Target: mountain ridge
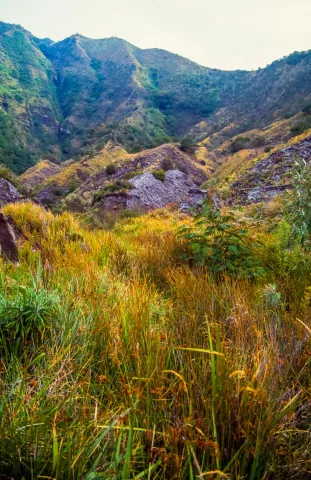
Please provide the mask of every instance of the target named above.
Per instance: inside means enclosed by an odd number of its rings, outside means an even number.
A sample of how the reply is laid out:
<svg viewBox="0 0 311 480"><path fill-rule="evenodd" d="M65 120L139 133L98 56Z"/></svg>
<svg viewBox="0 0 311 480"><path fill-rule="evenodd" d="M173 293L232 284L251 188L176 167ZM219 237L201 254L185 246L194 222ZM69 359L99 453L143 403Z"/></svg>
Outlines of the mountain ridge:
<svg viewBox="0 0 311 480"><path fill-rule="evenodd" d="M49 159L57 162L86 155L93 155L111 141L122 146L132 154L190 136L196 141L202 141L214 133L225 132L233 137L254 128L262 128L287 115L296 115L306 103L311 102L311 51L295 53L274 62L263 69L252 71L241 70L227 71L205 67L183 57L161 49L141 49L120 38L90 39L80 34L75 34L58 42L48 39L39 39L19 25L0 23L0 161L18 173L22 173L41 159Z"/></svg>

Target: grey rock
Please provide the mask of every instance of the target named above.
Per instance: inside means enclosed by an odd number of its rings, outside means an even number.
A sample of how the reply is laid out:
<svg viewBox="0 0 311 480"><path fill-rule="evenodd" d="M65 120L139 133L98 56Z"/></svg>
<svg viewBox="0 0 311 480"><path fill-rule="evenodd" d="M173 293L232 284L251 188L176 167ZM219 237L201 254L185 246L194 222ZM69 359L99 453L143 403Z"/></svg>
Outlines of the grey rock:
<svg viewBox="0 0 311 480"><path fill-rule="evenodd" d="M202 203L206 197L206 191L199 189L191 179L184 173L178 170L170 170L166 172L166 177L164 182L157 179L150 172L146 172L133 178L129 181L134 188L128 192L113 193L105 197L101 202L101 206L107 210L123 208L130 210L141 210L146 211L164 207L170 204L178 204L182 210L187 210Z"/></svg>
<svg viewBox="0 0 311 480"><path fill-rule="evenodd" d="M164 182L156 179L151 173L147 172L132 179L130 181L134 188L129 193L127 203L127 209L137 209L150 210L163 207L173 203L187 202L189 207L203 201L205 197L205 191L198 189L193 181L184 173L178 170L170 170L166 172L166 177Z"/></svg>
<svg viewBox="0 0 311 480"><path fill-rule="evenodd" d="M9 182L3 178L0 178L0 207L2 207L7 204L16 202L22 199L23 198L22 196L14 186Z"/></svg>
<svg viewBox="0 0 311 480"><path fill-rule="evenodd" d="M1 255L11 262L18 262L18 251L15 234L12 226L9 222L8 218L0 211L0 239Z"/></svg>

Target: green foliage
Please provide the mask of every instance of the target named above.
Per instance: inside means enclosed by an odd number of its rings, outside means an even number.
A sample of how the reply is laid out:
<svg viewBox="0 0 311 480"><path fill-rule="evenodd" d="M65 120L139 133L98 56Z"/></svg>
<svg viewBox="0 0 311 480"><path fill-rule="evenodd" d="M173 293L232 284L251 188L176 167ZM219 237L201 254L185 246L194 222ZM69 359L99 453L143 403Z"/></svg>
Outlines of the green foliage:
<svg viewBox="0 0 311 480"><path fill-rule="evenodd" d="M154 177L158 180L162 182L164 182L166 177L166 174L164 170L160 169L159 170L155 170L151 172Z"/></svg>
<svg viewBox="0 0 311 480"><path fill-rule="evenodd" d="M172 170L174 167L173 161L168 157L165 157L161 162L161 169L165 171Z"/></svg>
<svg viewBox="0 0 311 480"><path fill-rule="evenodd" d="M116 180L116 181L104 187L102 190L95 193L93 199L93 205L101 200L107 196L114 193L120 193L128 191L132 189L134 187L128 181L124 180Z"/></svg>
<svg viewBox="0 0 311 480"><path fill-rule="evenodd" d="M194 140L190 137L188 136L184 138L183 138L180 144L180 148L184 151L190 153L194 152L196 148L196 144Z"/></svg>
<svg viewBox="0 0 311 480"><path fill-rule="evenodd" d="M267 284L263 290L263 296L268 307L272 308L273 309L277 308L281 306L281 295L279 291L277 290L277 286L274 284L269 284L268 286Z"/></svg>
<svg viewBox="0 0 311 480"><path fill-rule="evenodd" d="M117 167L113 164L109 164L108 166L107 164L106 170L106 174L109 175L113 175L117 173Z"/></svg>
<svg viewBox="0 0 311 480"><path fill-rule="evenodd" d="M241 136L236 138L231 142L230 147L231 154L232 153L236 153L241 150L250 148L251 144L251 139L248 137L243 137Z"/></svg>
<svg viewBox="0 0 311 480"><path fill-rule="evenodd" d="M295 135L299 135L303 133L311 128L311 116L308 112L304 112L306 113L305 117L295 123L291 128L291 132Z"/></svg>
<svg viewBox="0 0 311 480"><path fill-rule="evenodd" d="M10 294L4 293L0 293L0 330L1 334L7 341L19 339L26 339L30 337L34 338L37 334L41 334L45 329L50 328L52 321L56 318L58 303L58 296L43 289L36 288L35 286L31 287L16 286Z"/></svg>
<svg viewBox="0 0 311 480"><path fill-rule="evenodd" d="M127 173L122 177L124 178L122 179L129 180L133 178L142 174L143 174L143 170L135 170L137 171L132 171Z"/></svg>
<svg viewBox="0 0 311 480"><path fill-rule="evenodd" d="M255 251L257 246L252 240L246 228L236 223L232 213L224 214L219 210L214 209L211 204L205 203L202 208L195 217L193 226L185 226L179 229L179 237L185 241L188 249L183 256L184 259L189 260L200 266L206 266L209 271L218 274L226 273L234 276L250 278L264 275L264 270L258 264Z"/></svg>

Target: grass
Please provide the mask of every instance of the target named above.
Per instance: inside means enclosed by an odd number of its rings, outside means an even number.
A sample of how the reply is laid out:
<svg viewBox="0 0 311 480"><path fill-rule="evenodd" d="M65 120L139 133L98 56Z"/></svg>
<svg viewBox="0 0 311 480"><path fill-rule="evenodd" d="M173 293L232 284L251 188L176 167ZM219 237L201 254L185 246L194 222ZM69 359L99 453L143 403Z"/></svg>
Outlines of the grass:
<svg viewBox="0 0 311 480"><path fill-rule="evenodd" d="M83 228L67 213L55 217L34 204L7 205L4 210L15 222L20 232L20 263L15 265L0 263L0 291L15 306L20 286L31 292L38 292L36 300L40 306L48 304L46 326L37 336L12 337L10 342L4 340L2 329L0 377L0 473L14 479L183 479L311 479L310 392L311 314L310 297L311 274L307 271L302 275L298 268L284 268L277 260L283 253L276 235L262 232L265 243L261 254L269 264L274 257L275 265L266 278L253 281L225 279L219 283L203 269L186 266L179 258L184 245L176 237L176 227L191 221L182 215L161 211L124 221L108 232Z"/></svg>

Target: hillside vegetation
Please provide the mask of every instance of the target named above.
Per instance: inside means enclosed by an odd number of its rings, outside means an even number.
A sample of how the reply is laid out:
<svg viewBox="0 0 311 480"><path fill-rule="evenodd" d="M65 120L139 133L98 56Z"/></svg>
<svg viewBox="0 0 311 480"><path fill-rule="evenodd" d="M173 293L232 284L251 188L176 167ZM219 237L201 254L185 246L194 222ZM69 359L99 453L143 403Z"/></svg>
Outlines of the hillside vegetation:
<svg viewBox="0 0 311 480"><path fill-rule="evenodd" d="M201 217L200 223L182 214L167 210L157 211L135 219L124 220L111 231L92 231L82 226L68 213L56 216L31 203L21 203L4 207L19 232L20 264L0 263L1 404L0 427L0 471L11 478L104 479L187 479L191 478L308 479L311 471L310 409L310 295L311 275L308 243L301 244L290 223L273 218L275 228L271 232L271 209L239 212L233 218L225 212ZM216 264L209 261L209 248L214 252ZM245 233L245 217L250 231ZM207 227L202 238L202 224Z"/></svg>
<svg viewBox="0 0 311 480"><path fill-rule="evenodd" d="M180 140L189 135L197 141L215 137L227 139L255 128L263 128L272 123L294 115L311 102L311 52L296 52L257 71L222 71L201 66L184 58L166 51L157 49L142 50L119 38L93 40L77 34L57 43L47 39L41 41L21 27L0 22L0 160L16 172L21 173L42 158L55 161L86 155L91 155L99 151L110 141L122 146L131 154L175 140ZM308 126L297 125L296 134L303 128Z"/></svg>

